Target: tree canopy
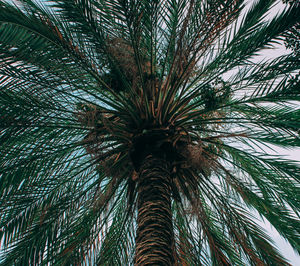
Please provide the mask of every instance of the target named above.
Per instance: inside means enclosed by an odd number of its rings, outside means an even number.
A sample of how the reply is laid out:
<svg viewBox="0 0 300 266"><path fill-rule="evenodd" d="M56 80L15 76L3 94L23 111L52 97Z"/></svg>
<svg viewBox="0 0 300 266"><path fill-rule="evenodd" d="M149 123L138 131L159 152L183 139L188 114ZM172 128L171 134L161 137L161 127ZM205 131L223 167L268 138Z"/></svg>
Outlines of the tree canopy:
<svg viewBox="0 0 300 266"><path fill-rule="evenodd" d="M143 250L143 241L136 245L147 222L139 220L142 196L164 186L170 195L165 202L170 208L171 225L166 225L172 232L172 265L289 265L283 255L277 250L271 238L257 222L259 216L267 220L290 244L296 252L300 253L299 195L300 163L270 153L274 147L293 148L300 147L300 94L297 74L300 68L299 59L294 52L271 59L255 60L256 56L284 40L288 31L299 25L300 10L293 2L272 19L265 19L271 7L280 0L256 0L247 5L245 0L68 0L34 1L28 0L8 1L0 0L0 236L1 242L0 265L133 265L147 265L147 256L137 258L137 250ZM165 185L150 175L164 176L170 177Z"/></svg>

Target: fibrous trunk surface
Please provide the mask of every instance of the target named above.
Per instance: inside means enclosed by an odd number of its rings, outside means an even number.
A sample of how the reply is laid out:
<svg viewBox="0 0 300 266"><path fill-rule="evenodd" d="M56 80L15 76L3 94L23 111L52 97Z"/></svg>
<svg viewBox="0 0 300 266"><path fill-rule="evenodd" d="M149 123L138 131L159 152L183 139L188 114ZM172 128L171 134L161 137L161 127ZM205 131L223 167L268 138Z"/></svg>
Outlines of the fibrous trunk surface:
<svg viewBox="0 0 300 266"><path fill-rule="evenodd" d="M148 155L143 161L139 172L138 189L138 226L136 240L136 248L135 265L174 265L173 253L174 241L171 207L171 189L170 185L171 181L169 166L168 161L153 155Z"/></svg>

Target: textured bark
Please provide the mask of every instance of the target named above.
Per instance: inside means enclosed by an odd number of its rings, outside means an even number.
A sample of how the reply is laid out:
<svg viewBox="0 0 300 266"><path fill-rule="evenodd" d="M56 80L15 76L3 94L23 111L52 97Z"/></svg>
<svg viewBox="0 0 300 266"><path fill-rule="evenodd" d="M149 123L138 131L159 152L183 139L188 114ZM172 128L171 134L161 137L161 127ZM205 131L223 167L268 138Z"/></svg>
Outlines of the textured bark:
<svg viewBox="0 0 300 266"><path fill-rule="evenodd" d="M164 159L152 155L148 155L144 160L139 171L138 186L138 226L136 240L136 246L135 265L174 265L173 251L174 245L174 238L172 221L171 202L171 190L170 183L171 181L169 165Z"/></svg>

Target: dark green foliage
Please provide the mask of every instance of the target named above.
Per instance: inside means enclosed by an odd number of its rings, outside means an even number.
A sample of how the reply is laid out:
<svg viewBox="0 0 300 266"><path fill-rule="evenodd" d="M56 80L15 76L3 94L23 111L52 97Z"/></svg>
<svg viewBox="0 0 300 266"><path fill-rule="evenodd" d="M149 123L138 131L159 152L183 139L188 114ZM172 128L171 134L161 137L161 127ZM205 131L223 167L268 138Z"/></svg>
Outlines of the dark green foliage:
<svg viewBox="0 0 300 266"><path fill-rule="evenodd" d="M145 158L152 156L166 161L171 202L165 209L171 208L173 225L168 227L175 243L171 260L180 265L288 265L267 234L256 222L258 214L264 217L300 254L300 196L300 163L269 154L272 147L299 148L300 110L299 63L293 40L289 44L295 48L294 53L255 63L255 55L281 41L299 25L300 9L294 4L289 5L277 16L266 21L265 17L276 0L254 0L249 9L245 9L246 0L166 0L162 1L134 0L98 0L8 1L0 0L0 238L1 244L0 265L131 265L134 261L139 200L148 195L138 193L151 185L142 181Z"/></svg>
<svg viewBox="0 0 300 266"><path fill-rule="evenodd" d="M299 61L300 51L300 23L296 23L294 26L287 30L286 35L285 43L286 47L292 50L296 57L298 57L298 61ZM288 3L296 8L300 8L300 2L296 0L292 0L288 1L283 1L284 3Z"/></svg>

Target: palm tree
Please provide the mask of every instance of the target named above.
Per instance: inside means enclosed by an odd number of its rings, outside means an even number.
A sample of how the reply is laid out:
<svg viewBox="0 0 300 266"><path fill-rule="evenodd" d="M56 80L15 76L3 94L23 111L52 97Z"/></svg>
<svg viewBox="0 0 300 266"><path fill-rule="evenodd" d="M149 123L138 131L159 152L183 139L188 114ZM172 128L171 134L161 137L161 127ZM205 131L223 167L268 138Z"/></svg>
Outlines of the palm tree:
<svg viewBox="0 0 300 266"><path fill-rule="evenodd" d="M286 33L286 35L285 44L288 49L291 49L299 58L300 52L300 24L298 21L293 27L288 29ZM293 4L295 7L300 8L300 2L296 2L295 0L283 0L284 4L285 3Z"/></svg>
<svg viewBox="0 0 300 266"><path fill-rule="evenodd" d="M300 110L296 105L300 101L299 82L289 82L299 68L299 62L294 54L282 55L270 60L255 61L255 56L283 39L285 32L299 22L300 13L293 3L271 20L264 18L276 0L254 0L250 7L242 0L139 0L61 0L43 1L21 0L10 1L0 0L0 144L0 235L2 247L0 265L268 265L289 265L257 222L259 215L267 221L300 253L299 198L300 167L297 163L269 153L276 146L288 148L299 147Z"/></svg>

